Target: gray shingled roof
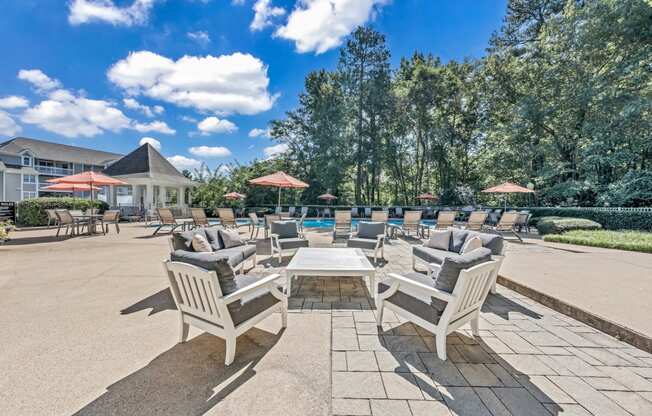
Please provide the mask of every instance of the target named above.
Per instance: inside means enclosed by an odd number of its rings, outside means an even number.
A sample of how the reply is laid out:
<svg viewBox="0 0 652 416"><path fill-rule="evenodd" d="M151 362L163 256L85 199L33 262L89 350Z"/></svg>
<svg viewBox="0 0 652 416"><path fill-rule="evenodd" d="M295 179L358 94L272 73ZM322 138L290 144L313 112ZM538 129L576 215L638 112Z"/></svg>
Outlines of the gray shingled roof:
<svg viewBox="0 0 652 416"><path fill-rule="evenodd" d="M24 137L17 137L0 144L0 151L11 154L18 154L24 150L30 150L36 158L44 159L96 165L103 166L124 156L116 153L107 152L62 144L55 143Z"/></svg>
<svg viewBox="0 0 652 416"><path fill-rule="evenodd" d="M150 144L146 143L114 163L105 169L104 173L110 176L125 176L125 175L155 178L160 177L176 177L186 179L177 169L154 148Z"/></svg>

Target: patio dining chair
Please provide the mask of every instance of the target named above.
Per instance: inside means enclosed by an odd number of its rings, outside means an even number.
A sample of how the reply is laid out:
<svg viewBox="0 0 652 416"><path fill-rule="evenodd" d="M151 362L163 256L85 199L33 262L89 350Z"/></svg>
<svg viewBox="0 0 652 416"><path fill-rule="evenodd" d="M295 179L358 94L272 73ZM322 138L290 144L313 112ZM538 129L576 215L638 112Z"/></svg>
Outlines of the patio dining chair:
<svg viewBox="0 0 652 416"><path fill-rule="evenodd" d="M465 229L470 230L477 231L481 231L483 228L488 215L488 213L484 211L474 211L470 213L469 218L465 226Z"/></svg>
<svg viewBox="0 0 652 416"><path fill-rule="evenodd" d="M281 312L282 327L287 328L287 296L283 294L276 282L280 275L274 274L261 278L246 275L232 276L219 276L215 270L207 270L188 263L165 261L164 266L179 314L180 342L186 342L191 325L226 340L225 365L231 365L235 358L237 337L241 335L275 312Z"/></svg>
<svg viewBox="0 0 652 416"><path fill-rule="evenodd" d="M98 219L98 221L101 227L103 234L106 234L109 230L109 225L111 224L115 225L116 231L119 235L120 231L119 225L120 217L120 210L108 210L104 212L102 217Z"/></svg>
<svg viewBox="0 0 652 416"><path fill-rule="evenodd" d="M251 211L248 215L248 216L250 220L250 225L249 225L251 230L250 239L251 240L258 237L258 236L260 229L265 227L263 222L258 217L256 213Z"/></svg>
<svg viewBox="0 0 652 416"><path fill-rule="evenodd" d="M265 238L268 238L268 236L270 229L272 223L276 221L280 221L282 220L282 216L278 214L269 214L264 216L264 222L265 230L264 228L265 234Z"/></svg>
<svg viewBox="0 0 652 416"><path fill-rule="evenodd" d="M155 230L152 235L156 235L161 229L165 227L169 227L170 229L169 233L171 234L174 230L183 225L176 221L176 219L171 209L167 208L157 208L157 214L159 218L159 224Z"/></svg>
<svg viewBox="0 0 652 416"><path fill-rule="evenodd" d="M57 226L58 224L58 218L56 214L56 210L54 209L46 209L47 219L48 220L47 225L48 227L52 225Z"/></svg>
<svg viewBox="0 0 652 416"><path fill-rule="evenodd" d="M57 231L56 236L58 237L62 228L65 227L64 235L72 236L78 234L83 231L84 226L88 227L88 220L78 218L74 218L69 210L63 209L58 209L54 211L57 218Z"/></svg>
<svg viewBox="0 0 652 416"><path fill-rule="evenodd" d="M435 335L436 355L442 360L446 360L446 336L469 322L474 336L479 336L480 311L498 271L498 261L489 260L458 271L452 278L447 276L447 285L440 284L427 275L415 272L402 275L390 272L388 279L378 284L378 294L376 298L377 318L377 326L382 326L384 309L389 309L404 319L414 323ZM490 253L490 249L479 249L475 251L485 250ZM452 290L443 288L452 286Z"/></svg>
<svg viewBox="0 0 652 416"><path fill-rule="evenodd" d="M352 230L352 221L351 217L352 215L350 211L342 210L336 210L334 217L333 237L334 241L339 235L344 235L349 236Z"/></svg>
<svg viewBox="0 0 652 416"><path fill-rule="evenodd" d="M238 226L233 208L217 208L218 215L220 220L220 225L224 228L237 228Z"/></svg>
<svg viewBox="0 0 652 416"><path fill-rule="evenodd" d="M446 229L453 226L457 213L456 211L439 211L436 222L435 229L439 230L442 229Z"/></svg>

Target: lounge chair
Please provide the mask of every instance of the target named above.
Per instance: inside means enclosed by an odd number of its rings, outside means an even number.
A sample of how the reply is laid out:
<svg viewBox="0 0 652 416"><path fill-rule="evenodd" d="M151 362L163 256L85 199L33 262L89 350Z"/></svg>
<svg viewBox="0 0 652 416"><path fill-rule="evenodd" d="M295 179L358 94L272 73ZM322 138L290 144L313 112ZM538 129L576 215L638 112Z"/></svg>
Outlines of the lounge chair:
<svg viewBox="0 0 652 416"><path fill-rule="evenodd" d="M295 215L296 208L294 206L290 206L292 207L289 207L288 212L288 216L290 217L294 217Z"/></svg>
<svg viewBox="0 0 652 416"><path fill-rule="evenodd" d="M271 247L271 256L273 257L276 252L280 264L285 251L286 252L289 250L296 250L302 247L309 247L309 241L305 239L302 233L300 233L296 222L291 220L292 221L275 221L270 224L271 237L270 241Z"/></svg>
<svg viewBox="0 0 652 416"><path fill-rule="evenodd" d="M330 208L324 208L323 212L322 213L323 218L329 217L330 218L332 216Z"/></svg>
<svg viewBox="0 0 652 416"><path fill-rule="evenodd" d="M351 212L343 210L335 210L335 219L333 231L333 240L337 239L338 235L344 235L349 236L352 231L351 229L352 225Z"/></svg>
<svg viewBox="0 0 652 416"><path fill-rule="evenodd" d="M386 231L386 224L381 222L359 222L358 225L357 232L351 233L349 238L347 241L347 247L354 248L358 248L366 250L372 250L374 253L374 263L377 263L379 251L382 259L384 259L384 243Z"/></svg>
<svg viewBox="0 0 652 416"><path fill-rule="evenodd" d="M278 215L282 214L282 207L278 206L275 209L275 214L280 214Z"/></svg>
<svg viewBox="0 0 652 416"><path fill-rule="evenodd" d="M371 217L372 213L372 209L369 207L365 207L364 210L364 217L369 218Z"/></svg>
<svg viewBox="0 0 652 416"><path fill-rule="evenodd" d="M388 222L388 212L386 211L372 211L371 216L371 221L374 222L381 222L385 224Z"/></svg>
<svg viewBox="0 0 652 416"><path fill-rule="evenodd" d="M394 210L394 215L397 217L403 217L403 211L402 207L395 207Z"/></svg>
<svg viewBox="0 0 652 416"><path fill-rule="evenodd" d="M300 218L297 222L298 229L300 233L303 233L304 229L303 231L304 222L306 218L307 214L302 214Z"/></svg>
<svg viewBox="0 0 652 416"><path fill-rule="evenodd" d="M308 212L308 207L304 207L306 206L302 207L301 208L301 216L307 216Z"/></svg>
<svg viewBox="0 0 652 416"><path fill-rule="evenodd" d="M401 232L405 235L409 235L413 232L418 236L420 232L420 224L422 215L422 211L406 211L404 217L404 221L401 227Z"/></svg>
<svg viewBox="0 0 652 416"><path fill-rule="evenodd" d="M429 276L419 273L409 273L404 275L390 273L386 281L379 283L376 300L377 316L377 325L382 327L383 313L385 309L389 309L401 317L435 334L435 343L437 355L441 360L446 360L446 336L469 322L473 335L479 336L479 326L480 310L487 296L498 269L498 262L489 258L488 261L476 262L473 258L468 263L471 267L461 269L455 266L440 269L438 280L434 280ZM468 253L480 258L482 253L486 257L490 251L484 247ZM445 273L446 278L440 285L440 279ZM444 286L453 286L452 290L445 290Z"/></svg>
<svg viewBox="0 0 652 416"><path fill-rule="evenodd" d="M119 235L120 231L119 225L120 217L120 210L108 210L104 212L102 217L97 220L100 224L103 234L106 234L109 230L109 225L115 225L116 231Z"/></svg>
<svg viewBox="0 0 652 416"><path fill-rule="evenodd" d="M488 213L484 211L474 211L470 213L467 223L464 228L467 230L482 231L483 228L488 215Z"/></svg>
<svg viewBox="0 0 652 416"><path fill-rule="evenodd" d="M237 228L238 226L234 212L232 208L217 208L219 219L220 217L220 225L225 228Z"/></svg>
<svg viewBox="0 0 652 416"><path fill-rule="evenodd" d="M190 208L191 214L193 221L195 227L207 227L212 226L209 222L204 209L202 208ZM212 225L217 225L218 224L214 224Z"/></svg>
<svg viewBox="0 0 652 416"><path fill-rule="evenodd" d="M158 208L157 212L159 219L159 224L152 235L156 235L163 227L170 227L169 233L173 233L172 232L179 227L183 225L177 222L171 209L167 208Z"/></svg>
<svg viewBox="0 0 652 416"><path fill-rule="evenodd" d="M275 214L264 215L265 234L265 238L268 238L268 234L270 229L271 223L277 221L281 221L282 219L281 215Z"/></svg>
<svg viewBox="0 0 652 416"><path fill-rule="evenodd" d="M445 229L454 225L455 218L457 214L455 211L439 211L436 222L435 229L439 230L440 229Z"/></svg>
<svg viewBox="0 0 652 416"><path fill-rule="evenodd" d="M493 231L503 235L506 233L510 233L514 235L520 242L523 242L521 236L517 233L515 229L517 221L521 213L514 211L504 212L499 221L497 225L493 227Z"/></svg>
<svg viewBox="0 0 652 416"><path fill-rule="evenodd" d="M281 312L282 328L287 327L287 297L282 292L276 282L280 275L274 274L261 278L244 275L234 276L228 272L221 276L214 270L208 270L189 264L167 260L164 264L170 286L179 314L180 342L184 343L187 339L190 325L224 339L226 343L225 365L229 365L234 361L236 350L236 338L241 335L275 312Z"/></svg>
<svg viewBox="0 0 652 416"><path fill-rule="evenodd" d="M251 231L250 240L254 240L254 233L255 231L255 236L257 239L260 228L265 228L265 224L260 220L255 212L250 212L248 215L250 219L250 223Z"/></svg>
<svg viewBox="0 0 652 416"><path fill-rule="evenodd" d="M518 218L515 225L519 232L523 232L524 231L528 233L529 233L529 222L531 218L532 214L528 211L521 211L519 214Z"/></svg>
<svg viewBox="0 0 652 416"><path fill-rule="evenodd" d="M359 215L358 208L356 207L352 207L351 210L351 217L358 217Z"/></svg>

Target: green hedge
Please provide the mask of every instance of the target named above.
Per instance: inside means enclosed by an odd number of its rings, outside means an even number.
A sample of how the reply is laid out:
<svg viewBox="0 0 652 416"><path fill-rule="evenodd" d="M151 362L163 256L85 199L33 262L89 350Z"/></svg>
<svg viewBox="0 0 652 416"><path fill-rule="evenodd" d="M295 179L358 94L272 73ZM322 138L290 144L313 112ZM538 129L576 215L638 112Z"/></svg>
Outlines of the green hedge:
<svg viewBox="0 0 652 416"><path fill-rule="evenodd" d="M551 217L540 217L536 222L536 227L540 234L544 235L549 234L560 234L567 231L578 230L598 230L602 228L600 224L594 221L582 218L558 217Z"/></svg>
<svg viewBox="0 0 652 416"><path fill-rule="evenodd" d="M618 249L648 253L652 253L652 233L639 232L635 231L615 231L597 230L593 231L583 230L575 230L563 234L553 235L548 235L544 237L544 241L566 243L580 245L597 247Z"/></svg>
<svg viewBox="0 0 652 416"><path fill-rule="evenodd" d="M539 217L550 216L565 217L582 218L591 220L601 224L604 229L611 230L629 230L652 231L652 212L622 211L611 210L589 209L565 208L547 208L539 207L530 209L533 215L531 223L535 225Z"/></svg>
<svg viewBox="0 0 652 416"><path fill-rule="evenodd" d="M43 197L24 200L18 203L17 208L18 223L23 226L39 226L47 224L47 216L46 209L59 209L80 210L85 211L92 207L97 208L101 211L108 209L108 204L102 201L91 201L87 199L67 197Z"/></svg>

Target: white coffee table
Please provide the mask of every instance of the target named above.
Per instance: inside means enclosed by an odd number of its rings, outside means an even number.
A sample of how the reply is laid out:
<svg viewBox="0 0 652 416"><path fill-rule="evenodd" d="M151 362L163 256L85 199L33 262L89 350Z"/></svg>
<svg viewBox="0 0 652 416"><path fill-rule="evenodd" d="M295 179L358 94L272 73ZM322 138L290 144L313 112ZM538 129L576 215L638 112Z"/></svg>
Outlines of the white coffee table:
<svg viewBox="0 0 652 416"><path fill-rule="evenodd" d="M353 248L299 248L287 267L286 272L287 281L286 292L288 296L291 296L291 286L293 278L300 276L324 276L369 277L368 288L374 298L376 292L375 279L375 269L369 261L361 249Z"/></svg>

